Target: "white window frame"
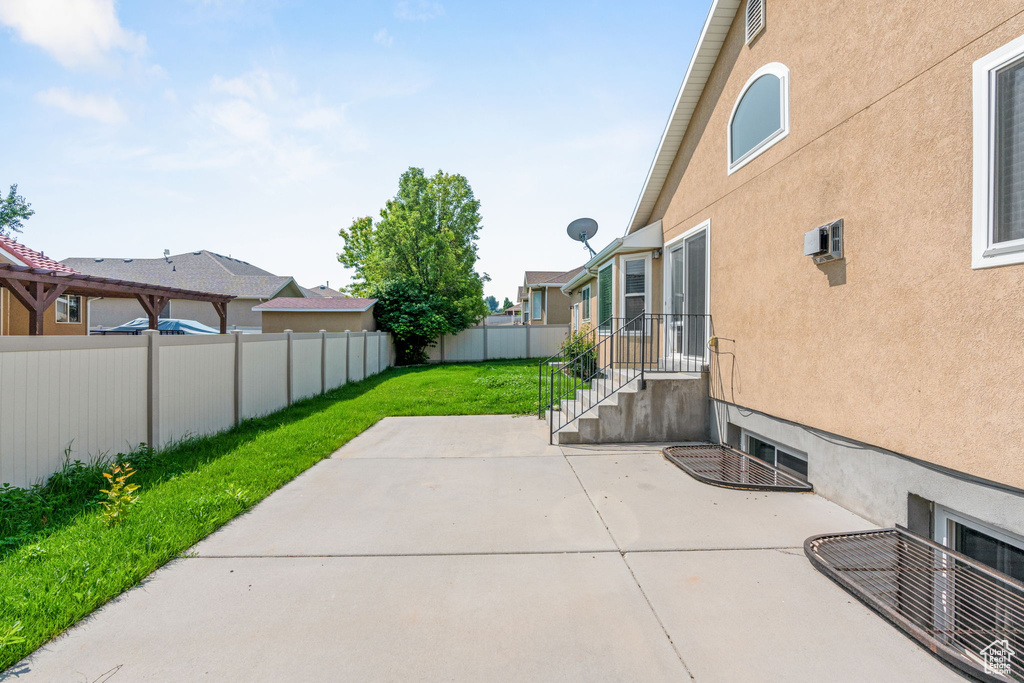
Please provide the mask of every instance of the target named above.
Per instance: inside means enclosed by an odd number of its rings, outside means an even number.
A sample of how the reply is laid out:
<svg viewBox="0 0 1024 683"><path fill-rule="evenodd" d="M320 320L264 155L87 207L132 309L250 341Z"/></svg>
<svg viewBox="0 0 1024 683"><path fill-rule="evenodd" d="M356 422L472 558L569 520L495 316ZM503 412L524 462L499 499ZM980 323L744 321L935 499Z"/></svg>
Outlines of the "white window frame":
<svg viewBox="0 0 1024 683"><path fill-rule="evenodd" d="M727 174L731 175L789 135L790 128L789 111L790 70L784 64L773 62L763 66L752 74L742 89L734 104L728 120L726 133L727 141ZM752 84L761 77L770 74L779 78L781 91L780 102L780 116L781 128L750 150L736 161L732 162L732 137L731 133L733 121L739 105Z"/></svg>
<svg viewBox="0 0 1024 683"><path fill-rule="evenodd" d="M69 324L78 325L82 324L83 316L83 298L81 295L65 294L58 297L55 303L55 322L58 324ZM62 299L67 307L69 319L70 317L70 300L73 298L78 299L78 309L79 319L76 321L67 320L62 322L59 318L59 307Z"/></svg>
<svg viewBox="0 0 1024 683"><path fill-rule="evenodd" d="M994 84L996 72L1024 58L1024 35L973 63L973 134L974 138L973 173L973 219L972 242L972 268L976 269L1024 263L1024 239L996 243L992 242L994 203L994 157L992 153L994 144Z"/></svg>
<svg viewBox="0 0 1024 683"><path fill-rule="evenodd" d="M531 290L530 296L531 306L531 320L535 321L539 320L543 322L544 317L546 310L545 302L546 296L546 289L538 289L536 290ZM538 293L540 296L540 313L538 316L538 311L536 306Z"/></svg>
<svg viewBox="0 0 1024 683"><path fill-rule="evenodd" d="M672 276L671 253L688 239L702 231L706 233L705 293L705 315L710 315L711 309L711 289L710 285L711 273L711 219L709 218L664 243L662 258L663 283L662 292L663 296L662 311L666 314L672 313L671 306ZM670 338L672 332L670 325L665 325L665 337L663 341L665 349L672 349ZM700 357L706 360L709 352L705 341L704 356ZM711 334L710 324L707 330L709 339Z"/></svg>
<svg viewBox="0 0 1024 683"><path fill-rule="evenodd" d="M591 293L591 285L588 284L581 289L581 321L588 324L591 320L592 310ZM582 315L583 311L586 311L587 315L583 318Z"/></svg>
<svg viewBox="0 0 1024 683"><path fill-rule="evenodd" d="M957 523L994 538L1007 544L1024 550L1024 538L1004 532L974 518L952 510L936 503L934 511L934 542L956 551L953 544L954 539L950 532L953 522Z"/></svg>
<svg viewBox="0 0 1024 683"><path fill-rule="evenodd" d="M809 454L756 433L745 429L741 429L741 442L743 446L743 451L752 457L757 457L752 455L749 441L751 437L774 447L776 451L781 450L792 456L802 460L808 464L808 482L810 479ZM776 460L772 465L778 468L777 455Z"/></svg>
<svg viewBox="0 0 1024 683"><path fill-rule="evenodd" d="M623 323L626 323L625 316L626 309L625 304L626 295L625 291L626 263L630 261L645 261L644 280L644 313L649 314L653 313L651 306L652 256L650 252L640 254L621 255L619 265L619 309L622 313ZM625 334L640 334L639 329ZM637 294L630 294L634 298Z"/></svg>

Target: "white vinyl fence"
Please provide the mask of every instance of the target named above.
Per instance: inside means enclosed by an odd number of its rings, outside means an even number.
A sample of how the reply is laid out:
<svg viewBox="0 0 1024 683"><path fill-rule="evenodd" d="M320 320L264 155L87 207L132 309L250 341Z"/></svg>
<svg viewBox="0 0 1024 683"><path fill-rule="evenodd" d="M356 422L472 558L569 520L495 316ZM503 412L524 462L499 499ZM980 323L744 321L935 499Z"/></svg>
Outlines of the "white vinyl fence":
<svg viewBox="0 0 1024 683"><path fill-rule="evenodd" d="M429 362L459 362L503 359L546 358L556 354L560 346L569 333L569 325L503 325L499 326L477 326L464 330L458 334L443 336L428 352Z"/></svg>
<svg viewBox="0 0 1024 683"><path fill-rule="evenodd" d="M290 333L249 335L165 336L148 333L138 336L0 337L0 482L22 487L45 480L62 466L67 448L72 458L85 461L101 455L130 451L143 442L161 447L185 437L217 433L246 419L280 410L293 402L381 372L391 365L394 351L390 335L382 332L350 333Z"/></svg>

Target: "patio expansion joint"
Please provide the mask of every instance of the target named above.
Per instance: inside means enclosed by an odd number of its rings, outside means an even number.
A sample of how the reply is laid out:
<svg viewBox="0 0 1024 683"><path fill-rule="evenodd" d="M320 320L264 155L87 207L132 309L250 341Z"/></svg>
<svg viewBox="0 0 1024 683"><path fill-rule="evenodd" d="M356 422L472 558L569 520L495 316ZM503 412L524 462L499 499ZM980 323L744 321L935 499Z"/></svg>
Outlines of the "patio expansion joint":
<svg viewBox="0 0 1024 683"><path fill-rule="evenodd" d="M200 554L181 556L182 560L199 559L278 559L327 558L384 558L407 557L459 557L482 556L528 556L604 554L622 554L617 549L602 549L576 550L528 551L479 551L445 552L373 553L326 553L265 555L265 554Z"/></svg>
<svg viewBox="0 0 1024 683"><path fill-rule="evenodd" d="M569 456L564 456L567 463L572 471L584 494L601 521L614 544L619 550L619 556L650 611L681 665L692 682L696 680L691 670L668 631L665 624L657 612L626 559L626 551L622 550L621 546L617 541L590 495L572 464Z"/></svg>

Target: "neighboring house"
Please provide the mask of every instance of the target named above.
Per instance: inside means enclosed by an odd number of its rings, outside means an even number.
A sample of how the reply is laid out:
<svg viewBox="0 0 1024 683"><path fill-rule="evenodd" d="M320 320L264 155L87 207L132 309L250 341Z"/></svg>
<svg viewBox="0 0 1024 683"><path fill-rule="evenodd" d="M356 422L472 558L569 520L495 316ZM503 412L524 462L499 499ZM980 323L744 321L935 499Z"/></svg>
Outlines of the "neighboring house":
<svg viewBox="0 0 1024 683"><path fill-rule="evenodd" d="M1024 211L1024 15L1018 2L888 4L715 0L627 230L562 287L595 323L645 314L661 360L673 355L703 359L709 367L711 435L808 479L817 492L883 526L899 523L1024 580ZM709 313L712 321L695 339L678 331Z"/></svg>
<svg viewBox="0 0 1024 683"><path fill-rule="evenodd" d="M303 297L307 295L292 277L277 275L241 260L203 250L151 259L125 258L67 258L61 263L85 274L162 286L227 294L235 297L227 311L229 329L239 329L258 332L261 326L259 313L253 312L253 305L278 297ZM92 328L112 328L138 317L138 310L130 301L103 298L92 302L90 321ZM220 324L215 311L199 302L174 299L160 312L160 317L193 320L215 328Z"/></svg>
<svg viewBox="0 0 1024 683"><path fill-rule="evenodd" d="M346 295L337 290L331 289L328 284L322 285L311 288L299 287L305 297L323 297L334 298L345 297Z"/></svg>
<svg viewBox="0 0 1024 683"><path fill-rule="evenodd" d="M571 322L570 299L560 288L584 269L578 268L570 271L525 271L524 284L518 290L518 298L522 306L522 320L524 324L544 325L551 324L567 324Z"/></svg>
<svg viewBox="0 0 1024 683"><path fill-rule="evenodd" d="M278 333L289 329L295 332L317 332L323 330L328 332L363 331L377 331L373 308L378 299L368 298L326 297L306 298L282 297L254 306L253 310L262 320L261 328L263 333Z"/></svg>
<svg viewBox="0 0 1024 683"><path fill-rule="evenodd" d="M88 307L89 299L80 295L66 294L58 297L43 313L43 335L88 335ZM8 264L74 275L74 270L10 238L0 235L0 264ZM0 289L0 336L29 334L29 311L18 299L8 286ZM135 303L135 315L139 312L139 304Z"/></svg>
<svg viewBox="0 0 1024 683"><path fill-rule="evenodd" d="M94 302L101 298L122 303L132 320L143 314L150 330L157 330L159 312L173 299L212 311L215 329L225 334L227 326L227 310L233 297L229 295L101 277L82 273L65 264L53 260L9 238L0 236L0 335L87 335L90 331L90 314Z"/></svg>

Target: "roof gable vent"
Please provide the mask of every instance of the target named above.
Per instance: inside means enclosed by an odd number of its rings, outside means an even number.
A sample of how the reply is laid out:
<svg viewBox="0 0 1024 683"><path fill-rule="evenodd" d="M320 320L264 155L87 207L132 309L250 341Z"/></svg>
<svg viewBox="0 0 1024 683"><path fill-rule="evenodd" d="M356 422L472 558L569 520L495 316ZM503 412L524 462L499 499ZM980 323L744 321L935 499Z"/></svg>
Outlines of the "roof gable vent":
<svg viewBox="0 0 1024 683"><path fill-rule="evenodd" d="M757 35L764 30L765 24L765 11L764 4L765 0L747 0L746 13L745 12L746 22L746 44L750 44Z"/></svg>

